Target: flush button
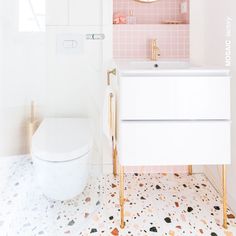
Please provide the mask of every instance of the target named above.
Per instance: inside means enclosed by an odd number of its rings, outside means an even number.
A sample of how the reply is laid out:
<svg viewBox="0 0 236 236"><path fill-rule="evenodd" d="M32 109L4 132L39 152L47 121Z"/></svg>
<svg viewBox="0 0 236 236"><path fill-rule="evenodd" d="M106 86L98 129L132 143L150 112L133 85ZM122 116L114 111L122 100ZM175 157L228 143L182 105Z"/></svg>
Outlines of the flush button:
<svg viewBox="0 0 236 236"><path fill-rule="evenodd" d="M63 45L64 48L76 48L78 44L78 42L74 40L64 40Z"/></svg>
<svg viewBox="0 0 236 236"><path fill-rule="evenodd" d="M66 34L58 34L57 37L57 53L60 54L82 54L84 51L84 35L80 34L68 34L64 33Z"/></svg>

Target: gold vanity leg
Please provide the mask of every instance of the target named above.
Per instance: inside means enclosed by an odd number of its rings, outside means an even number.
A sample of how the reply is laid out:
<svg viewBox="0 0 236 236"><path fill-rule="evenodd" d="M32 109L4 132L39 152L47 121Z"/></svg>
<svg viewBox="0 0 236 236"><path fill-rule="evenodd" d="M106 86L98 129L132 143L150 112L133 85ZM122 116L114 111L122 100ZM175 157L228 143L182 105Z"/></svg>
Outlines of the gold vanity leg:
<svg viewBox="0 0 236 236"><path fill-rule="evenodd" d="M110 93L109 100L109 126L111 135L112 143L112 153L113 169L113 174L115 178L117 175L117 157L116 159L117 155L116 142L115 144L116 139L115 135L116 133L115 126L114 121L115 123L115 118L113 112L112 101L113 97L114 97L112 93Z"/></svg>
<svg viewBox="0 0 236 236"><path fill-rule="evenodd" d="M192 170L192 165L189 165L188 168L188 174L191 175L192 175L193 171Z"/></svg>
<svg viewBox="0 0 236 236"><path fill-rule="evenodd" d="M223 165L222 168L222 177L223 193L223 226L226 230L227 228L227 188L226 173L226 165Z"/></svg>
<svg viewBox="0 0 236 236"><path fill-rule="evenodd" d="M120 221L121 219L120 224L121 229L123 229L125 227L124 216L124 205L125 201L124 196L124 166L120 166L120 218L121 216Z"/></svg>

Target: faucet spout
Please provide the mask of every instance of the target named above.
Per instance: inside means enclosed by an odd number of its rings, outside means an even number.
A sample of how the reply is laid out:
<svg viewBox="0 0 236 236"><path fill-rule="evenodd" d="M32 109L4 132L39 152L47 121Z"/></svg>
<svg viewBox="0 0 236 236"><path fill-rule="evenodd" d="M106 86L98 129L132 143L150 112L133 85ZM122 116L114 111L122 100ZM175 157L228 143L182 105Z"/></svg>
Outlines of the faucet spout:
<svg viewBox="0 0 236 236"><path fill-rule="evenodd" d="M158 46L157 39L152 39L151 42L151 60L153 61L157 61L160 56L160 48Z"/></svg>

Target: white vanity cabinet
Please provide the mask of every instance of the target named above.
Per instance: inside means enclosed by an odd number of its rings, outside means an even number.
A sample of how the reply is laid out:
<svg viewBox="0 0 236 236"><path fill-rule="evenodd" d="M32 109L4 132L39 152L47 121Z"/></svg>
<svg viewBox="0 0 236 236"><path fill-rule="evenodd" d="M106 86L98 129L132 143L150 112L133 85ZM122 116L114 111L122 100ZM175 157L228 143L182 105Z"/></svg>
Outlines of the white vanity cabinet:
<svg viewBox="0 0 236 236"><path fill-rule="evenodd" d="M127 166L144 165L191 165L230 164L230 77L227 75L205 75L197 76L193 75L189 76L169 76L171 75L162 76L157 74L150 76L137 75L133 76L120 76L119 81L119 133L118 137L119 145L119 158L121 165Z"/></svg>
<svg viewBox="0 0 236 236"><path fill-rule="evenodd" d="M120 77L119 85L120 93L120 116L121 120L190 120L223 120L230 119L230 78L226 76L213 77L199 76L171 76L153 76L145 77L142 76L138 77Z"/></svg>

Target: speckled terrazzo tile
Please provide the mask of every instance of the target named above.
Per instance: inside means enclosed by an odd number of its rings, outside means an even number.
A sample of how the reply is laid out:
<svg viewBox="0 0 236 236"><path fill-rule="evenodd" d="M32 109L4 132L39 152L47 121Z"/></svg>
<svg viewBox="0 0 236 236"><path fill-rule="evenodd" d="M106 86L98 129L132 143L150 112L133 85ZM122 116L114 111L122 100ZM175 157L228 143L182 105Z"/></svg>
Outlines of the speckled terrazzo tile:
<svg viewBox="0 0 236 236"><path fill-rule="evenodd" d="M50 200L43 196L35 183L34 179L32 163L30 157L19 157L1 161L0 159L0 176L2 181L0 181L0 236L32 236L37 235L48 236L109 235L118 235L125 236L130 235L137 236L168 235L173 236L192 235L196 236L201 235L208 236L229 236L236 235L236 223L232 213L228 210L229 220L229 230L223 230L221 226L222 216L221 199L219 195L211 185L204 175L196 175L190 176L184 175L142 174L127 174L125 178L125 198L126 196L125 213L126 227L122 231L119 227L119 188L118 178L114 179L112 175L106 175L99 179L91 178L89 184L84 193L71 201L63 202Z"/></svg>
<svg viewBox="0 0 236 236"><path fill-rule="evenodd" d="M100 206L99 195L99 190L100 182L97 178L95 185L92 181L96 181L91 178L83 194L72 200L64 202L58 201L53 201L47 198L41 193L34 180L33 169L31 159L27 157L22 157L17 160L18 164L17 166L13 161L14 170L9 172L6 176L7 182L2 190L0 198L1 213L0 214L0 235L8 235L12 236L17 235L27 236L40 235L46 235L50 236L57 235L65 235L70 233L72 235L85 228L91 217L97 210Z"/></svg>
<svg viewBox="0 0 236 236"><path fill-rule="evenodd" d="M149 174L145 175L126 175L126 189L125 191L127 200L125 206L126 214L126 228L120 231L119 226L118 182L111 177L107 177L105 193L103 200L103 205L104 209L101 217L101 221L105 219L103 227L98 223L96 227L100 229L97 235L101 235L105 232L113 235L117 235L119 230L119 235L210 235L227 235L226 233L234 235L235 231L235 221L229 220L232 226L225 232L221 227L221 208L220 199L217 193L207 180L204 175L195 175L191 177L184 175L174 175ZM91 231L91 227L85 232L80 235L86 235Z"/></svg>

